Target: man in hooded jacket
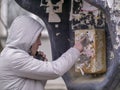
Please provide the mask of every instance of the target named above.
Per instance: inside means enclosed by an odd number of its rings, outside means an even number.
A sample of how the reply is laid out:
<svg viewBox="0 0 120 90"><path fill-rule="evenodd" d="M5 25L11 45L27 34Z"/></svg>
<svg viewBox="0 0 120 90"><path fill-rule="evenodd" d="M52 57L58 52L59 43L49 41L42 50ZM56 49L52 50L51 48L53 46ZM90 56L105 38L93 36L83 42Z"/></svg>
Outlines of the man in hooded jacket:
<svg viewBox="0 0 120 90"><path fill-rule="evenodd" d="M57 78L61 76L65 73L72 67L79 57L81 52L83 49L81 42L78 42L72 47L68 50L60 57L56 60L51 62L46 61L42 61L34 58L34 57L39 45L41 45L40 39L39 39L41 35L41 31L42 31L44 27L38 22L32 18L28 16L18 16L13 22L8 32L8 37L7 39L5 48L2 51L0 57L0 90L44 90L44 85L45 87L46 80L53 79ZM31 52L31 54L28 53Z"/></svg>

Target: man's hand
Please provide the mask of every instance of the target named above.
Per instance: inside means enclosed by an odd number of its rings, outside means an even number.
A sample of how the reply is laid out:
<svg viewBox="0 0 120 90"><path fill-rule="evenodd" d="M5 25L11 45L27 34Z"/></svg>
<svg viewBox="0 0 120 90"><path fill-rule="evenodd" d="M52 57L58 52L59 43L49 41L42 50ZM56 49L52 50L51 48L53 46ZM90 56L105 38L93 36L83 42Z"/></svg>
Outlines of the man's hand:
<svg viewBox="0 0 120 90"><path fill-rule="evenodd" d="M44 61L48 61L48 59L47 59L45 54L43 54L45 53L41 51L37 51L36 56L37 59L40 59Z"/></svg>
<svg viewBox="0 0 120 90"><path fill-rule="evenodd" d="M83 44L82 44L86 38L87 37L84 37L79 40L75 42L74 48L78 49L81 53L83 50Z"/></svg>

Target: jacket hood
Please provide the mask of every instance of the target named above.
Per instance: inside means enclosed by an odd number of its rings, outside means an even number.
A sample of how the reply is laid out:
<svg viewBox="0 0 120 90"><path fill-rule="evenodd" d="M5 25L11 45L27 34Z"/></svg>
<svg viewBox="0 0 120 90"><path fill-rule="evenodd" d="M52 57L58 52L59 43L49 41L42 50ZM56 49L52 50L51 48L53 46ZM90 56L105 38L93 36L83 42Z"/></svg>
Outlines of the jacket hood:
<svg viewBox="0 0 120 90"><path fill-rule="evenodd" d="M20 16L16 18L11 25L10 29L8 31L8 35L6 43L6 46L18 49L21 49L27 52L28 52L33 43L35 42L38 36L44 28L41 23L40 23L32 18L28 16Z"/></svg>

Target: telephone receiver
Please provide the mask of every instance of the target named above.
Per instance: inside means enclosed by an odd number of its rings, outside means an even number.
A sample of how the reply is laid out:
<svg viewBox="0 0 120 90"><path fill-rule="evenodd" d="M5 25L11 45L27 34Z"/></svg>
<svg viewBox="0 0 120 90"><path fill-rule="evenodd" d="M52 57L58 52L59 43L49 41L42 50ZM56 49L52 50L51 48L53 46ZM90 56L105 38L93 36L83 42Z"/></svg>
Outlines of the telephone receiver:
<svg viewBox="0 0 120 90"><path fill-rule="evenodd" d="M37 51L35 55L35 58L40 60L45 61L45 58Z"/></svg>

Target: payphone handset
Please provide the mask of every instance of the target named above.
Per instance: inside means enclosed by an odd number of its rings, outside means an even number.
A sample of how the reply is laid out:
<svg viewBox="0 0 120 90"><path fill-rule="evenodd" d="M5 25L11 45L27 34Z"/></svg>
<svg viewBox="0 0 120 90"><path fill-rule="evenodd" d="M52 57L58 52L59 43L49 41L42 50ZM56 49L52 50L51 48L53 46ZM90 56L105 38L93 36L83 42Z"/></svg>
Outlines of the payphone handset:
<svg viewBox="0 0 120 90"><path fill-rule="evenodd" d="M40 52L39 54L39 51L37 51L34 58L44 61L46 61L46 58L44 57L43 56Z"/></svg>

